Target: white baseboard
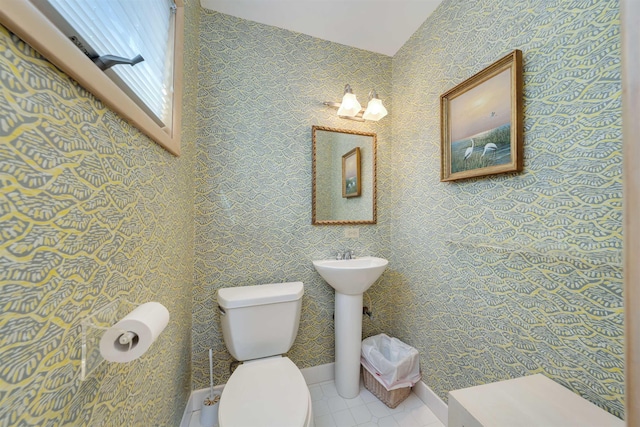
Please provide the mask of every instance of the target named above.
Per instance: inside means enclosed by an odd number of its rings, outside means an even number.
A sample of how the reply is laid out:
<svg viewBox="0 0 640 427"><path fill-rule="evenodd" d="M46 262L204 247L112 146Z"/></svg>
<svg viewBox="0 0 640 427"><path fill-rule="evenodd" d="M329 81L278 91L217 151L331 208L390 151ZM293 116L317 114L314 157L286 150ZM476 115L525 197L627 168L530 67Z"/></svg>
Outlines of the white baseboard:
<svg viewBox="0 0 640 427"><path fill-rule="evenodd" d="M210 393L210 388L203 388L205 389L193 390L191 393L186 406L185 407L182 419L179 427L188 427L190 423L192 414L195 411L199 411L205 399ZM224 388L224 385L219 385L214 387L214 393L219 393L221 394Z"/></svg>
<svg viewBox="0 0 640 427"><path fill-rule="evenodd" d="M414 386L413 391L446 427L448 422L448 407L446 403L421 380ZM303 375L307 384L311 385L323 382L334 380L335 376L334 363L330 363L309 368L301 369Z"/></svg>
<svg viewBox="0 0 640 427"><path fill-rule="evenodd" d="M413 386L413 391L446 427L448 420L448 407L446 403L421 380ZM334 362L322 365L301 369L304 378L307 384L311 385L334 380ZM205 388L192 391L184 411L180 427L188 427L193 412L200 410L202 403L209 393L209 388ZM214 387L214 392L222 393L225 384Z"/></svg>
<svg viewBox="0 0 640 427"><path fill-rule="evenodd" d="M180 427L188 427L190 424L191 419L193 411L194 394L192 390L187 403L184 410L182 420L181 419Z"/></svg>
<svg viewBox="0 0 640 427"><path fill-rule="evenodd" d="M333 380L334 378L334 363L325 364L309 368L300 369L307 384L310 385ZM203 389L193 390L191 393L184 411L180 427L188 427L190 422L193 411L199 411L204 400L208 395L210 391L208 387ZM225 385L214 386L214 392L222 393Z"/></svg>
<svg viewBox="0 0 640 427"><path fill-rule="evenodd" d="M187 407L192 411L200 410L202 403L209 396L210 390L208 387L203 389L195 390L191 392L190 401L191 405L188 404ZM225 385L214 386L214 393L221 394L223 390Z"/></svg>
<svg viewBox="0 0 640 427"><path fill-rule="evenodd" d="M446 427L448 424L448 407L446 403L422 381L420 381L414 385L413 392L415 393Z"/></svg>
<svg viewBox="0 0 640 427"><path fill-rule="evenodd" d="M334 375L335 369L334 367L335 363L329 363L313 367L301 369L301 371L306 381L307 385L311 385L334 380Z"/></svg>
<svg viewBox="0 0 640 427"><path fill-rule="evenodd" d="M179 426L182 427L188 427L190 423L191 418L193 411L190 409L192 408L193 392L192 392L185 407L181 421Z"/></svg>

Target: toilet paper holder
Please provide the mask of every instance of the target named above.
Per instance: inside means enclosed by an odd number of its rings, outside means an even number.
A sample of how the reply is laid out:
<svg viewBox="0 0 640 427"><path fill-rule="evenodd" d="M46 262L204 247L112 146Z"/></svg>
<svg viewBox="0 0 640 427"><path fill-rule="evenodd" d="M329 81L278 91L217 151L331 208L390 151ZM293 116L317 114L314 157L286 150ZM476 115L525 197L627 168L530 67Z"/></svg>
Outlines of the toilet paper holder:
<svg viewBox="0 0 640 427"><path fill-rule="evenodd" d="M80 380L83 381L87 380L94 371L104 360L100 352L100 341L104 332L115 324L127 314L138 306L138 304L121 299L110 302L81 321L82 337L81 343L82 353ZM135 334L125 331L120 339L120 343L124 345L128 345L135 340Z"/></svg>

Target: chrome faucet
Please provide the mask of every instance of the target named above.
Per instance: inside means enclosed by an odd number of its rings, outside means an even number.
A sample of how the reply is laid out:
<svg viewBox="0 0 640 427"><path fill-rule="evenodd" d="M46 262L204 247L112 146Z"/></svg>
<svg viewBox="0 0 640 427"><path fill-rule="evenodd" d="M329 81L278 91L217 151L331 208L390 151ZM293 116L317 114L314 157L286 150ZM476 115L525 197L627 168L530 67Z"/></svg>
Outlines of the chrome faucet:
<svg viewBox="0 0 640 427"><path fill-rule="evenodd" d="M349 260L354 259L356 258L355 253L353 250L346 250L342 251L337 251L335 260Z"/></svg>

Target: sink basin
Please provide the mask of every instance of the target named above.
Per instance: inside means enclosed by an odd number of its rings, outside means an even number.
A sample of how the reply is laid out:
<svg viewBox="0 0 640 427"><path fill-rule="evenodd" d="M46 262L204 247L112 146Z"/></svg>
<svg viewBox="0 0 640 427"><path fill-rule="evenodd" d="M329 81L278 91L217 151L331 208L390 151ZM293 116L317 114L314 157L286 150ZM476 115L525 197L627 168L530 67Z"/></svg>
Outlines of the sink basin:
<svg viewBox="0 0 640 427"><path fill-rule="evenodd" d="M362 257L350 260L325 260L313 261L313 265L320 275L339 293L347 295L356 295L363 294L380 276L386 268L388 263L386 259L374 257Z"/></svg>

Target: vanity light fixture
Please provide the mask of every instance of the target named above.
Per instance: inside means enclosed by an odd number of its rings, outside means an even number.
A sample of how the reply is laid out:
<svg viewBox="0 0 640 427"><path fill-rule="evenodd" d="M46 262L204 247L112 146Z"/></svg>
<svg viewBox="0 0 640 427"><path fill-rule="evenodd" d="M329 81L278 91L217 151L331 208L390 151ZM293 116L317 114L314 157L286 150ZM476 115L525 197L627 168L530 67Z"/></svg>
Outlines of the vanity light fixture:
<svg viewBox="0 0 640 427"><path fill-rule="evenodd" d="M358 101L351 88L349 84L346 84L344 90L344 95L340 106L337 112L338 116L350 117L354 117L359 113L361 109L361 105Z"/></svg>
<svg viewBox="0 0 640 427"><path fill-rule="evenodd" d="M371 121L377 121L384 117L388 114L387 109L383 106L382 102L379 98L377 93L373 88L369 94L369 101L366 109L363 115L363 119Z"/></svg>
<svg viewBox="0 0 640 427"><path fill-rule="evenodd" d="M358 121L377 121L386 116L387 112L386 108L382 105L382 102L379 98L376 91L372 89L369 95L369 102L366 110L365 111L357 100L349 84L346 84L345 86L343 99L341 103L335 102L324 102L323 104L338 109L337 115L342 118Z"/></svg>

